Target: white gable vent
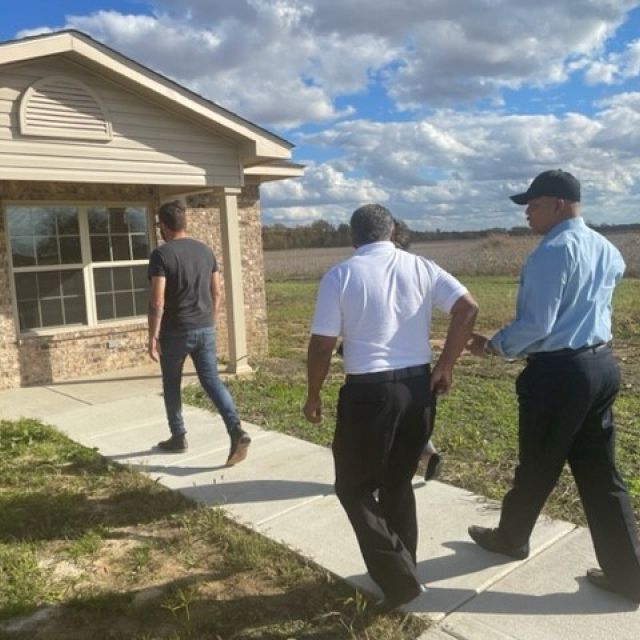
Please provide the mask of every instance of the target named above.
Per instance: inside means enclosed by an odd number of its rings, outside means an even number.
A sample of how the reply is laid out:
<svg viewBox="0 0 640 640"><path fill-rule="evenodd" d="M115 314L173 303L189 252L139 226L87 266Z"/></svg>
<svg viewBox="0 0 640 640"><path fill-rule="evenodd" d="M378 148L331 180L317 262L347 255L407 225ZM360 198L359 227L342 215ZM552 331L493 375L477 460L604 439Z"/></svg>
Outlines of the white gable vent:
<svg viewBox="0 0 640 640"><path fill-rule="evenodd" d="M27 89L22 99L20 107L20 131L24 135L104 141L112 138L111 124L106 108L100 99L89 87L74 78L63 76L50 76L37 81Z"/></svg>

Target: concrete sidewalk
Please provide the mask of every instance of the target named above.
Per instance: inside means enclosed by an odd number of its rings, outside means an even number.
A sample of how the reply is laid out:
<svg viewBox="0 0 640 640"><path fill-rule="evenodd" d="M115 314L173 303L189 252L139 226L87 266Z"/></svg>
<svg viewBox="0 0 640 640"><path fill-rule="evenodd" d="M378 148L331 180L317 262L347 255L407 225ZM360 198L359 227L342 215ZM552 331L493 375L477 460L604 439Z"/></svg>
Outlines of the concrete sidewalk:
<svg viewBox="0 0 640 640"><path fill-rule="evenodd" d="M185 405L190 448L183 454L164 454L152 448L167 432L159 379L155 366L82 380L0 392L0 419L35 417L54 425L77 441L118 462L129 464L169 487L203 503L222 506L230 517L273 539L282 542L337 575L370 592L379 592L367 575L351 528L333 492L333 466L330 450L285 435L246 425L253 439L247 461L230 469L224 466L228 450L228 439L220 417ZM420 576L429 589L406 609L435 623L420 640L600 640L605 637L617 640L640 639L640 611L629 601L596 589L583 577L588 567L597 566L588 531L568 523L542 519L535 528L530 557L524 561L511 561L478 548L465 533L469 524L496 525L499 513L497 505L468 492L437 482L416 481L420 538L418 553Z"/></svg>

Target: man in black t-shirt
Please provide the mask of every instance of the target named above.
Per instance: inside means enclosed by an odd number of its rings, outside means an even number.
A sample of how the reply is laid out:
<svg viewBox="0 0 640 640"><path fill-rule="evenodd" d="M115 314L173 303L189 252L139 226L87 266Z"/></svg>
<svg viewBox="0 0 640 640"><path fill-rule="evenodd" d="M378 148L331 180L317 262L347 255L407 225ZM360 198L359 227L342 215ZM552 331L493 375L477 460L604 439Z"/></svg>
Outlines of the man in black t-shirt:
<svg viewBox="0 0 640 640"><path fill-rule="evenodd" d="M215 326L221 292L220 276L213 251L206 245L186 235L186 211L179 201L162 204L158 211L158 224L165 244L153 250L149 262L149 278L151 282L149 305L149 338L148 353L154 361L160 361L165 405L171 437L158 443L158 449L170 452L184 452L187 448L186 431L182 415L181 384L184 361L188 355L192 358L200 383L218 410L226 426L231 442L227 465L235 464L245 459L251 439L242 428L232 397L218 375L216 355Z"/></svg>

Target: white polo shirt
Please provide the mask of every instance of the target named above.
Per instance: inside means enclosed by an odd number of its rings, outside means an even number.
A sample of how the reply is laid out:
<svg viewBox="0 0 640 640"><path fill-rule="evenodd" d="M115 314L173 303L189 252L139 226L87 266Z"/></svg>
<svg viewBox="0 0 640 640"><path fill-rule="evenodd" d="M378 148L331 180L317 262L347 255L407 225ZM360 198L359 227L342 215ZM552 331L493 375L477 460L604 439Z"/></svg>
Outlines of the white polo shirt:
<svg viewBox="0 0 640 640"><path fill-rule="evenodd" d="M352 257L330 269L321 280L311 330L312 334L334 337L342 336L344 340L344 369L349 375L397 369L429 363L432 359L429 337L433 307L448 313L454 304L467 290L458 280L429 260L396 248L391 241L383 241L365 245L357 249Z"/></svg>

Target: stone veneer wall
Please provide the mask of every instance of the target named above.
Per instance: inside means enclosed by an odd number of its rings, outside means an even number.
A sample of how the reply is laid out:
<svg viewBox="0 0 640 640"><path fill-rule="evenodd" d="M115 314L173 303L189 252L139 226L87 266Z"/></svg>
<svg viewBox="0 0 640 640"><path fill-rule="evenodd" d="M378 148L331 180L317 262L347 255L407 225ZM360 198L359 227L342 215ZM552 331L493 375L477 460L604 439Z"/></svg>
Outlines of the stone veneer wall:
<svg viewBox="0 0 640 640"><path fill-rule="evenodd" d="M242 263L243 289L248 352L251 357L258 357L266 355L268 347L267 318L261 226L261 217L258 186L246 186L238 197L238 210ZM220 221L221 195L216 193L187 197L188 217L188 231L190 235L208 244L214 249L223 281L225 268L222 250ZM217 338L218 353L221 358L228 357L227 323L225 309L222 308L218 319Z"/></svg>
<svg viewBox="0 0 640 640"><path fill-rule="evenodd" d="M125 322L71 331L65 330L55 335L19 337L14 319L10 285L8 245L4 225L4 216L0 216L0 389L48 383L140 365L149 362L146 352L147 330L146 322ZM258 187L247 187L238 199L242 254L248 349L251 356L264 355L267 346L266 302ZM17 201L30 200L50 202L60 201L85 202L147 202L153 210L159 203L157 188L144 185L114 185L0 181L0 201ZM219 197L213 194L188 200L190 225L189 233L214 247L224 278L224 268L221 246ZM226 316L222 307L218 327L218 354L223 358L228 355Z"/></svg>

